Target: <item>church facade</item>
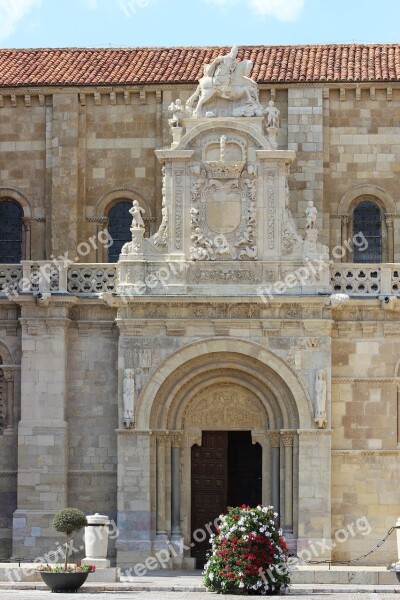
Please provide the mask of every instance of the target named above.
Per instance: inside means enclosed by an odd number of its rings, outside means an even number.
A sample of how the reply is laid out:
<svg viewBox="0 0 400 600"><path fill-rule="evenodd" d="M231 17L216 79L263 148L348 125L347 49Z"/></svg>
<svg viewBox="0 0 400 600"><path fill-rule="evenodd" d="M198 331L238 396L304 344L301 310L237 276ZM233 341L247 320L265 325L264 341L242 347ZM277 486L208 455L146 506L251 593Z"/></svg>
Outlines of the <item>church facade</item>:
<svg viewBox="0 0 400 600"><path fill-rule="evenodd" d="M399 515L400 453L400 302L399 177L400 45L333 45L327 46L237 48L2 50L0 59L0 558L39 558L56 546L50 520L56 511L67 506L109 515L119 528L109 550L111 560L125 569L161 553L171 567L192 567L204 560L210 525L229 504L273 504L291 550L313 559L347 560L368 551L386 534ZM363 563L384 564L395 561L394 539Z"/></svg>

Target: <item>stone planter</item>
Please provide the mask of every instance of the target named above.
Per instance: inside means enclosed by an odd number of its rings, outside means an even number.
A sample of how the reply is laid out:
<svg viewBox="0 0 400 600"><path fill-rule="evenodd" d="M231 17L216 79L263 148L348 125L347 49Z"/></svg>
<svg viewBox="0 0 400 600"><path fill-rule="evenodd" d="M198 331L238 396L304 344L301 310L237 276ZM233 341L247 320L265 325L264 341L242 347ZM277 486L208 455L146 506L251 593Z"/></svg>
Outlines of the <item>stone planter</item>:
<svg viewBox="0 0 400 600"><path fill-rule="evenodd" d="M74 593L84 584L88 576L89 572L52 572L38 571L40 574L45 584L50 588L52 592L61 593Z"/></svg>

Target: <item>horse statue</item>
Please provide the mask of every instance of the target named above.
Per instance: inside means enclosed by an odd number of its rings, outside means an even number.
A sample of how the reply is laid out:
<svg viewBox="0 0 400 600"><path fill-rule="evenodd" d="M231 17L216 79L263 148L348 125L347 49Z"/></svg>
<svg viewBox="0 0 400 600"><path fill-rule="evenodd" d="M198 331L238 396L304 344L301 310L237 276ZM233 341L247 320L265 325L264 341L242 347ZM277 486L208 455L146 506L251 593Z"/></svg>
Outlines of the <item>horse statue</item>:
<svg viewBox="0 0 400 600"><path fill-rule="evenodd" d="M262 116L263 112L263 108L259 102L257 83L248 76L252 68L253 64L251 60L244 60L240 62L235 61L238 50L236 46L225 56L220 56L213 60L211 64L204 65L204 76L199 80L199 84L193 95L187 100L186 105L187 111L194 117L199 117L203 116L203 106L216 96L216 97L233 101L243 98L246 99L244 105L233 109L232 116ZM198 100L196 108L194 108L194 104Z"/></svg>

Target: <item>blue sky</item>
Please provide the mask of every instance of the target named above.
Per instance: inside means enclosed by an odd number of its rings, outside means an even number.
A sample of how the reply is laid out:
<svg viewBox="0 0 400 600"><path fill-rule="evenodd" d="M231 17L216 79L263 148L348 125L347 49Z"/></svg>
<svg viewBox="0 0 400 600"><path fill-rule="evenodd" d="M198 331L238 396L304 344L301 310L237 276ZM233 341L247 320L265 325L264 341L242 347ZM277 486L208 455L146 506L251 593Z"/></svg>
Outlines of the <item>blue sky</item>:
<svg viewBox="0 0 400 600"><path fill-rule="evenodd" d="M56 47L77 46L98 47L131 46L202 46L211 45L339 43L353 42L380 43L400 41L399 27L400 19L400 0L163 0L0 0L0 47Z"/></svg>

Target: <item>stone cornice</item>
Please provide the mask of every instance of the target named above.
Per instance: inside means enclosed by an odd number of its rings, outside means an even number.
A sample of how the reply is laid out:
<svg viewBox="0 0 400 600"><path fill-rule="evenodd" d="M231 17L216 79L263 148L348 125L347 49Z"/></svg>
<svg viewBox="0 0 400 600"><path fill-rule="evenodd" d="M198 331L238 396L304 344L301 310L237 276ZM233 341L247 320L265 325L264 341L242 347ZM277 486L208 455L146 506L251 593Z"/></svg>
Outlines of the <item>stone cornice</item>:
<svg viewBox="0 0 400 600"><path fill-rule="evenodd" d="M68 477L90 477L92 476L110 478L117 477L117 471L102 471L96 470L98 471L82 470L75 470L71 471L68 471Z"/></svg>
<svg viewBox="0 0 400 600"><path fill-rule="evenodd" d="M109 95L111 92L123 94L127 92L139 94L143 91L156 94L163 91L187 90L192 91L197 87L197 82L188 83L184 82L169 82L167 83L156 83L128 84L124 85L120 84L106 86L84 85L80 86L76 85L58 85L54 86L48 85L30 87L26 85L20 87L16 86L11 87L7 86L0 87L0 95L5 96L23 96L27 95L36 96L49 96L68 93L85 94L93 97L95 93ZM325 81L307 82L274 82L268 83L258 83L259 90L266 90L298 88L309 88L327 90L340 90L340 88L344 88L348 90L365 89L400 89L400 82L384 82L364 82L360 81L354 82L329 82ZM43 100L40 105L44 105Z"/></svg>
<svg viewBox="0 0 400 600"><path fill-rule="evenodd" d="M354 382L363 383L389 383L400 384L400 377L350 377L352 376L346 377L336 377L334 376L331 378L332 384L337 383L356 383Z"/></svg>
<svg viewBox="0 0 400 600"><path fill-rule="evenodd" d="M332 450L332 456L400 456L400 448L397 449L386 450L378 449L375 450L371 449L350 449L342 450L344 449Z"/></svg>

